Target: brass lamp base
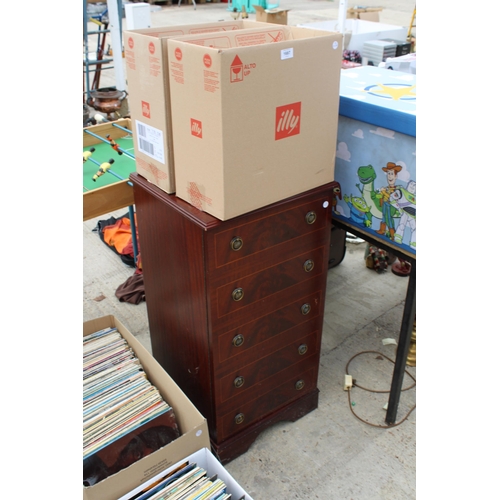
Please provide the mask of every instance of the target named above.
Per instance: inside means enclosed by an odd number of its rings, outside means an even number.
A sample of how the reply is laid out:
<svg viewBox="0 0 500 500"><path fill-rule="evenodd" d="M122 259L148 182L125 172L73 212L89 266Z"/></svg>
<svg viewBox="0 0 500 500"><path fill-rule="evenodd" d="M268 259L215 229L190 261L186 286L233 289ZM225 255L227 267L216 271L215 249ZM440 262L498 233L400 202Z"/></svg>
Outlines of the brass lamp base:
<svg viewBox="0 0 500 500"><path fill-rule="evenodd" d="M410 346L407 358L407 363L406 361L407 366L414 367L416 366L416 320L415 318L413 329L410 340Z"/></svg>

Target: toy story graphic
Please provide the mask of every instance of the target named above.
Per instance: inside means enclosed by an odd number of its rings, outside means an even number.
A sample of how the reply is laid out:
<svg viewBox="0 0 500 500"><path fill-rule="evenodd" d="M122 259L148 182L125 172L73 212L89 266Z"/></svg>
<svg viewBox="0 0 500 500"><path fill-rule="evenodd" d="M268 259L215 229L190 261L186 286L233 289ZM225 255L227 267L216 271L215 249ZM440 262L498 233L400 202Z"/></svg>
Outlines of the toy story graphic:
<svg viewBox="0 0 500 500"><path fill-rule="evenodd" d="M339 122L335 169L335 184L332 216L362 229L371 235L416 255L416 142L414 137L345 117L340 115Z"/></svg>
<svg viewBox="0 0 500 500"><path fill-rule="evenodd" d="M368 93L377 97L398 101L416 101L416 96L415 91L416 85L400 83L382 84L378 83L373 85L367 86L364 90Z"/></svg>
<svg viewBox="0 0 500 500"><path fill-rule="evenodd" d="M382 242L409 254L416 254L416 74L366 66L342 70L340 84L340 103L334 178L335 184L332 217Z"/></svg>

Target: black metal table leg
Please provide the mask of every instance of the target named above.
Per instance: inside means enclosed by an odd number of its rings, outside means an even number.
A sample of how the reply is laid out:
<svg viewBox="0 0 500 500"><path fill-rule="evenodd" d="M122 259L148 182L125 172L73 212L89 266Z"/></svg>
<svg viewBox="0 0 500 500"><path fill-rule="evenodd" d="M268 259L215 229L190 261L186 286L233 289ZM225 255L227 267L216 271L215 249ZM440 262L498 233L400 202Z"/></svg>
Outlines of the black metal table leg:
<svg viewBox="0 0 500 500"><path fill-rule="evenodd" d="M408 353L411 343L411 338L416 309L416 256L412 257L401 252L393 245L388 245L384 241L336 219L332 219L332 223L339 228L343 229L374 245L391 253L399 258L409 262L411 265L411 270L409 278L402 321L396 355L395 363L392 380L386 417L386 423L392 426L396 421L397 413L403 381Z"/></svg>
<svg viewBox="0 0 500 500"><path fill-rule="evenodd" d="M391 425L396 422L397 411L399 403L407 358L410 346L410 343L416 311L416 260L411 261L411 268L404 309L397 350L394 370L392 380L386 417L386 423Z"/></svg>

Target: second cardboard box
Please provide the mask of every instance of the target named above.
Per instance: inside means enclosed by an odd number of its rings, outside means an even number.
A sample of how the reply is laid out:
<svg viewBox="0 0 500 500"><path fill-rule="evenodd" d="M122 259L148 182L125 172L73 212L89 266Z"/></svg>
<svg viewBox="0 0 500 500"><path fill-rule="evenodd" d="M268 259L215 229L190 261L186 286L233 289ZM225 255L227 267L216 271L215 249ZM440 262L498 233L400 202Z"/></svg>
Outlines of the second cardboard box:
<svg viewBox="0 0 500 500"><path fill-rule="evenodd" d="M264 24L246 20L244 21L227 21L186 25L180 25L124 31L124 41L128 87L128 100L133 126L134 149L137 172L169 194L175 193L174 163L171 128L169 81L168 75L167 38L203 33L218 32L256 28Z"/></svg>
<svg viewBox="0 0 500 500"><path fill-rule="evenodd" d="M342 34L280 25L268 25L266 29L247 30L182 37L168 39L169 74L176 188L176 195L196 207L222 220L230 219L333 181L339 98L339 87L342 53Z"/></svg>

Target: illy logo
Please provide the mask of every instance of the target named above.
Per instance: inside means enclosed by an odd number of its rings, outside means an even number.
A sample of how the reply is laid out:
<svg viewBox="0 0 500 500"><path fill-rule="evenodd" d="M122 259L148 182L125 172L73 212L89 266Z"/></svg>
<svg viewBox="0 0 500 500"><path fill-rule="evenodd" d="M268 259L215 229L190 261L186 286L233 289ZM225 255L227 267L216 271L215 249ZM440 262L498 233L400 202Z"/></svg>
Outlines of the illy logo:
<svg viewBox="0 0 500 500"><path fill-rule="evenodd" d="M281 106L276 108L276 119L275 140L278 140L300 134L301 101L290 105Z"/></svg>
<svg viewBox="0 0 500 500"><path fill-rule="evenodd" d="M150 109L150 105L148 102L142 101L141 100L142 111L142 115L147 118L151 118Z"/></svg>
<svg viewBox="0 0 500 500"><path fill-rule="evenodd" d="M191 119L191 134L196 137L202 138L202 122L194 119Z"/></svg>

